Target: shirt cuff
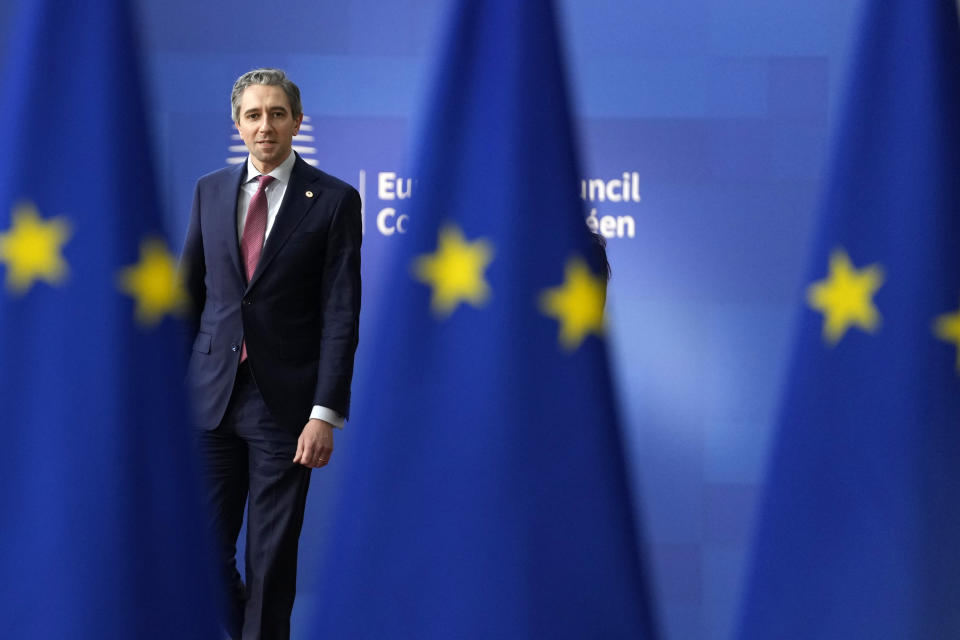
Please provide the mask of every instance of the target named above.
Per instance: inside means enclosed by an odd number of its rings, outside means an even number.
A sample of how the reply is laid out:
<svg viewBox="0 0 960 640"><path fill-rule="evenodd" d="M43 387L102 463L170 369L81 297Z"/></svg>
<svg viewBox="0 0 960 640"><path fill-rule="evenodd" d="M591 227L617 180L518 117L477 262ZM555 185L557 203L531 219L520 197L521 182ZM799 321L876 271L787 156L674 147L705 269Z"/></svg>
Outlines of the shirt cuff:
<svg viewBox="0 0 960 640"><path fill-rule="evenodd" d="M345 422L345 418L336 412L326 407L314 405L310 415L310 419L318 419L329 423L338 429L342 429Z"/></svg>

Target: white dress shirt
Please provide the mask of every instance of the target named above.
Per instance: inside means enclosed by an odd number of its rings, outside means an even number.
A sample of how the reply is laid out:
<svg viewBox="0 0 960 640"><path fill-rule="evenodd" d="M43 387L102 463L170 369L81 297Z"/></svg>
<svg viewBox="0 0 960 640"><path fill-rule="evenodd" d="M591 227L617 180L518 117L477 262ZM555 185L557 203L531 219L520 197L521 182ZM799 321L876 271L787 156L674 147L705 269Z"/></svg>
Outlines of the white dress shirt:
<svg viewBox="0 0 960 640"><path fill-rule="evenodd" d="M287 158L275 169L268 174L276 179L265 188L268 208L264 244L271 231L288 185L293 166L295 162L295 154L291 151ZM258 178L261 174L248 155L246 166L246 177L241 185L241 189L237 201L237 223L238 243L241 239L250 201L259 187ZM311 411L310 418L323 420L342 430L345 421L344 417L331 409L316 404Z"/></svg>

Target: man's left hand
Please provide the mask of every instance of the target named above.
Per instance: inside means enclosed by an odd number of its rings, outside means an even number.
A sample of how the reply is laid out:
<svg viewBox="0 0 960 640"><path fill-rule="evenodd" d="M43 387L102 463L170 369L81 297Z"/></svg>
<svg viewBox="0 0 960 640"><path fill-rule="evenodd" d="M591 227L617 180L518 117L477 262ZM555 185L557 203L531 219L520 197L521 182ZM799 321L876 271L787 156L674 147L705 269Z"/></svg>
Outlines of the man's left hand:
<svg viewBox="0 0 960 640"><path fill-rule="evenodd" d="M317 419L310 419L305 426L298 440L297 450L293 462L312 468L319 468L325 466L329 461L333 451L333 425L325 421Z"/></svg>

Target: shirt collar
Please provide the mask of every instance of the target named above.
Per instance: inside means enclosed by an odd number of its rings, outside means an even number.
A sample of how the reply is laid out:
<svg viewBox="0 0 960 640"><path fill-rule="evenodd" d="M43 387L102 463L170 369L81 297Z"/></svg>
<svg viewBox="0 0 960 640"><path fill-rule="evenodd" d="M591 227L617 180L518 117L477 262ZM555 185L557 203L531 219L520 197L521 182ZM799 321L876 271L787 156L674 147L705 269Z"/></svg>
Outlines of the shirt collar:
<svg viewBox="0 0 960 640"><path fill-rule="evenodd" d="M296 154L291 150L287 158L276 168L268 174L284 184L288 183L296 158ZM246 176L244 183L252 181L262 175L252 162L251 156L248 155L246 165Z"/></svg>

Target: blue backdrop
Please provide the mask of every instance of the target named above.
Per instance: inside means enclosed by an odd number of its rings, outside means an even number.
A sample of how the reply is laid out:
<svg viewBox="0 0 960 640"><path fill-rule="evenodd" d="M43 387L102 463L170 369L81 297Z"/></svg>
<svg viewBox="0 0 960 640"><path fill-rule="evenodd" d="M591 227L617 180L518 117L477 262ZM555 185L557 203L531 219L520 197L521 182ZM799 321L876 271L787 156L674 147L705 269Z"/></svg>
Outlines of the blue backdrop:
<svg viewBox="0 0 960 640"><path fill-rule="evenodd" d="M608 300L620 403L625 417L638 508L643 512L658 609L666 639L727 638L735 616L774 417L782 383L835 104L842 93L859 0L734 0L722 3L699 0L679 4L623 0L562 0L559 4L581 144L585 208L606 236L613 273ZM239 156L228 109L230 85L239 74L258 65L284 67L301 87L307 123L298 150L327 171L356 185L364 198L364 326L384 310L377 304L385 255L403 242L409 206L418 189L406 160L445 5L436 0L322 2L290 0L275 8L247 1L199 3L169 0L138 3L152 104L150 114L162 197L172 239L181 242L195 179ZM336 463L314 479L302 542L303 566L317 566L312 552L326 533L325 511L340 482ZM302 625L312 606L315 575L302 574L293 626ZM4 40L18 3L0 4L0 38ZM337 439L338 448L350 447L351 426Z"/></svg>

